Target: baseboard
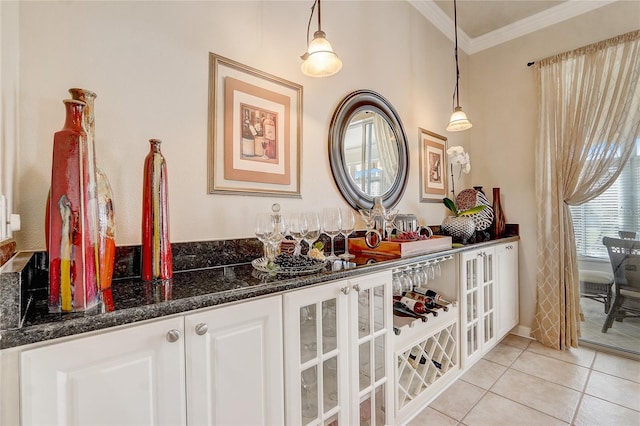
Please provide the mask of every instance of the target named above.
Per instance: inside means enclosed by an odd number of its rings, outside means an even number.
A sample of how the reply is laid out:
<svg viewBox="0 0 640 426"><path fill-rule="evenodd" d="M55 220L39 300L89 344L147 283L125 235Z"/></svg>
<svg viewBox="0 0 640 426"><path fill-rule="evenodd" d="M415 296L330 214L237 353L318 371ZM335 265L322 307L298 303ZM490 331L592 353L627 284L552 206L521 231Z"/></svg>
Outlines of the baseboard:
<svg viewBox="0 0 640 426"><path fill-rule="evenodd" d="M513 334L522 337L533 339L531 336L531 328L520 325L518 325L511 330L511 334Z"/></svg>

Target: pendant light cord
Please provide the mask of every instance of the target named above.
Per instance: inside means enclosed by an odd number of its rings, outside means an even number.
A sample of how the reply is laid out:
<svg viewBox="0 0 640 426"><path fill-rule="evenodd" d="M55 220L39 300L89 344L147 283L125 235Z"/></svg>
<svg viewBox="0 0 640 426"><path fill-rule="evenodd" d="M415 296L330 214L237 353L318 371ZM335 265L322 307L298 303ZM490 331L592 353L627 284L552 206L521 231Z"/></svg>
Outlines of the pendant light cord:
<svg viewBox="0 0 640 426"><path fill-rule="evenodd" d="M457 18L457 11L456 0L454 0L454 18L455 40L455 46L454 51L456 70L456 82L454 92L452 99L452 105L455 99L455 106L459 106L459 88L458 90L460 76L458 60L458 41Z"/></svg>
<svg viewBox="0 0 640 426"><path fill-rule="evenodd" d="M313 16L315 9L317 3L318 7L318 28L320 31L320 8L319 1L321 0L315 0L311 8L311 11L308 23L307 32L307 42L306 44L308 47L309 43L309 38L310 26Z"/></svg>

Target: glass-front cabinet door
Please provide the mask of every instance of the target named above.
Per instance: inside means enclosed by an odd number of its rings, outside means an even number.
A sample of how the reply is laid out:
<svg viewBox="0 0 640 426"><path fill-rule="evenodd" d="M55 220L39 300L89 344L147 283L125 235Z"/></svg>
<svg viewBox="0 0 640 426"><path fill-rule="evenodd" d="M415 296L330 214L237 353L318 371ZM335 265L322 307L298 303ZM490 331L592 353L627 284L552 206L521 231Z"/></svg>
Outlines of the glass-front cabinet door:
<svg viewBox="0 0 640 426"><path fill-rule="evenodd" d="M496 338L496 303L494 264L494 249L488 249L481 252L482 270L482 279L481 283L482 289L482 308L483 330L483 346L487 347L495 342Z"/></svg>
<svg viewBox="0 0 640 426"><path fill-rule="evenodd" d="M480 299L481 295L479 274L482 272L481 255L477 252L469 252L462 255L461 269L461 284L462 316L463 322L462 335L462 358L466 360L479 355L480 351L480 334L481 330L480 317Z"/></svg>
<svg viewBox="0 0 640 426"><path fill-rule="evenodd" d="M348 369L348 328L343 325L347 323L348 294L350 290L346 282L334 282L286 294L284 298L285 320L285 370L286 424L336 425L347 424L349 398L347 373Z"/></svg>
<svg viewBox="0 0 640 426"><path fill-rule="evenodd" d="M292 292L284 295L286 424L293 424L334 426L360 424L392 424L392 386L388 383L391 364L391 337L389 333L392 328L390 283L391 272L371 275L359 279L334 282Z"/></svg>
<svg viewBox="0 0 640 426"><path fill-rule="evenodd" d="M467 365L471 364L496 342L496 302L494 270L494 248L485 248L480 250L469 251L462 254L461 271L462 313L463 327L462 352L463 362Z"/></svg>
<svg viewBox="0 0 640 426"><path fill-rule="evenodd" d="M393 319L392 315L391 274L384 273L351 280L353 295L349 299L351 319L350 326L351 359L355 362L350 371L359 373L351 375L351 402L352 412L349 424L372 425L393 424L393 376L391 372L393 367Z"/></svg>

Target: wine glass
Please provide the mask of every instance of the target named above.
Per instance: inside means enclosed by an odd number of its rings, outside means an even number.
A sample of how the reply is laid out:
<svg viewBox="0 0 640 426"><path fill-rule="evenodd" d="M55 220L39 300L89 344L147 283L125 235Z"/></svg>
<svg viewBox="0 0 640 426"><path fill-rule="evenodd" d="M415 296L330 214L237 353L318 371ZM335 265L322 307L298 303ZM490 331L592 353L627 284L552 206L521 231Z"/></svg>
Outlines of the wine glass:
<svg viewBox="0 0 640 426"><path fill-rule="evenodd" d="M300 255L301 251L301 242L304 238L307 232L307 227L305 219L304 214L299 212L295 212L290 214L289 219L289 233L294 239L296 243L294 254L296 256Z"/></svg>
<svg viewBox="0 0 640 426"><path fill-rule="evenodd" d="M386 234L385 236L387 240L390 240L392 231L395 227L395 221L396 217L399 212L398 208L393 210L390 209L385 212L384 221L385 232Z"/></svg>
<svg viewBox="0 0 640 426"><path fill-rule="evenodd" d="M403 290L402 281L400 276L400 272L394 272L392 278L392 292L393 296L402 296Z"/></svg>
<svg viewBox="0 0 640 426"><path fill-rule="evenodd" d="M349 253L348 246L348 238L351 233L355 230L355 217L351 209L342 209L340 213L341 213L342 224L341 227L341 234L345 236L344 242L345 246L345 250L344 254L340 255L341 258L346 259L354 258L355 256Z"/></svg>
<svg viewBox="0 0 640 426"><path fill-rule="evenodd" d="M302 408L302 417L308 419L313 419L317 417L318 413L318 409L317 396L318 392L317 385L317 366L313 366L301 372Z"/></svg>
<svg viewBox="0 0 640 426"><path fill-rule="evenodd" d="M372 229L376 226L374 223L375 219L372 215L372 211L368 209L360 209L359 212L362 218L365 223L367 230Z"/></svg>
<svg viewBox="0 0 640 426"><path fill-rule="evenodd" d="M340 259L335 255L334 246L334 239L341 231L341 221L340 210L337 208L324 208L323 211L322 220L322 224L323 232L329 236L331 240L331 252L327 259L333 260Z"/></svg>
<svg viewBox="0 0 640 426"><path fill-rule="evenodd" d="M270 260L274 260L270 258L272 254L268 247L271 243L272 235L274 231L274 223L272 215L269 213L259 213L256 219L255 230L255 234L258 239L263 243L263 254Z"/></svg>
<svg viewBox="0 0 640 426"><path fill-rule="evenodd" d="M304 217L307 230L303 240L307 243L308 247L307 254L312 248L313 243L319 238L321 228L319 216L317 212L313 211L309 211L304 213Z"/></svg>

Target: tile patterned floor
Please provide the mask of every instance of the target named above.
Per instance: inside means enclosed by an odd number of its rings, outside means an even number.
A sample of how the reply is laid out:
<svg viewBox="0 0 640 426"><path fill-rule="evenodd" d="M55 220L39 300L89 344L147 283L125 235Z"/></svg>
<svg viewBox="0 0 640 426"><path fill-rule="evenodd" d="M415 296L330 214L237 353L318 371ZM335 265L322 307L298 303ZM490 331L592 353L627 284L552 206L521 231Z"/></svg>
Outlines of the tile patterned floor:
<svg viewBox="0 0 640 426"><path fill-rule="evenodd" d="M640 426L640 361L629 359L583 347L566 351L555 351L531 340L513 335L509 335L409 423L410 426L453 425L475 426L480 425L494 426L501 425L575 425Z"/></svg>
<svg viewBox="0 0 640 426"><path fill-rule="evenodd" d="M626 318L621 322L615 321L612 327L606 333L602 333L601 329L605 321L606 316L603 304L587 298L581 297L580 302L585 317L585 321L581 323L581 338L585 341L618 348L629 351L634 351L640 354L640 318Z"/></svg>

